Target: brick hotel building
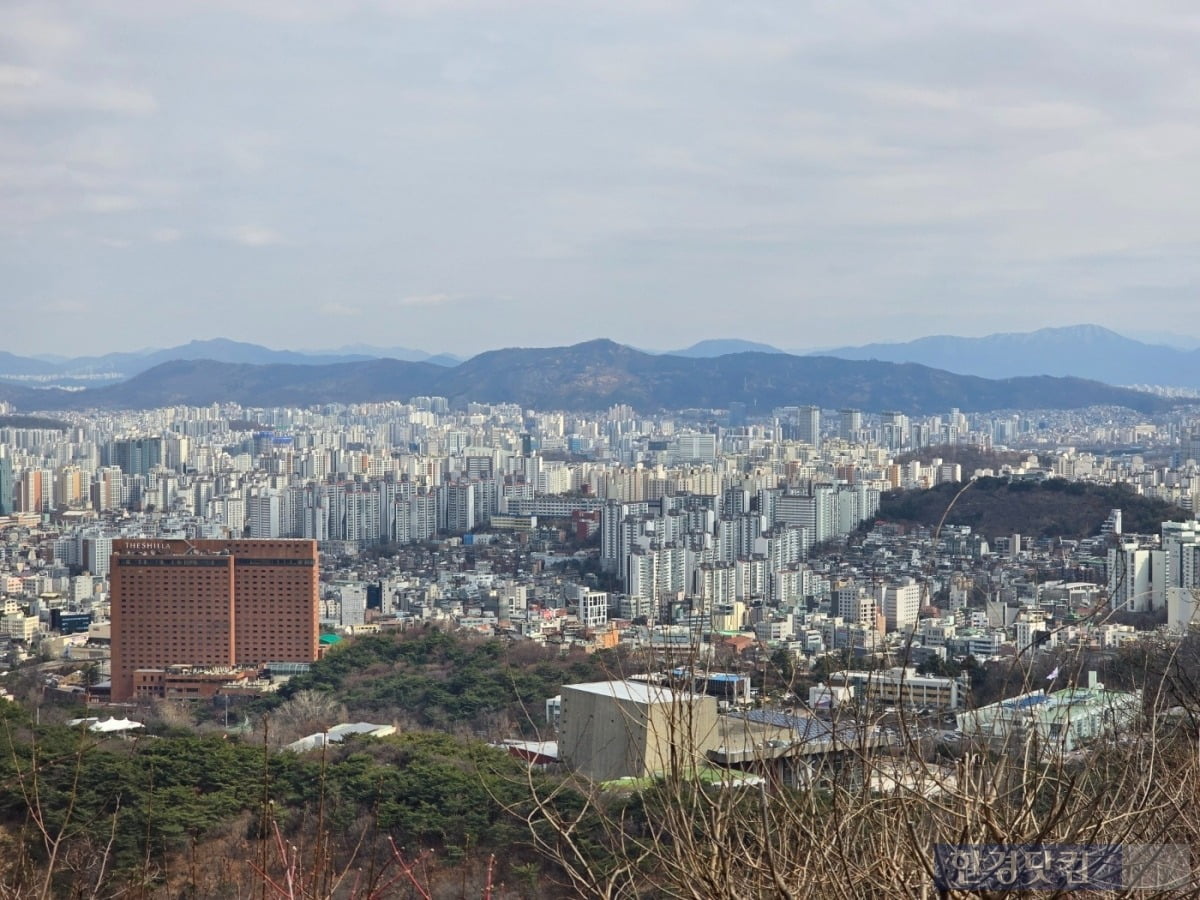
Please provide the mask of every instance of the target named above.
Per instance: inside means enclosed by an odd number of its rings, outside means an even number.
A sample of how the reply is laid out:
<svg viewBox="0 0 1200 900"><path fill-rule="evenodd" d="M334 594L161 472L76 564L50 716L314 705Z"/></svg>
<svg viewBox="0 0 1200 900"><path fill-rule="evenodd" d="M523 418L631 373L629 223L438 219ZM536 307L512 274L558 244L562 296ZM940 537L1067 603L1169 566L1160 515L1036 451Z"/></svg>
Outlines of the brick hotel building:
<svg viewBox="0 0 1200 900"><path fill-rule="evenodd" d="M112 699L119 703L133 698L136 671L174 666L220 667L255 666L272 661L314 661L318 654L318 592L319 570L316 542L311 540L174 540L114 539L111 560Z"/></svg>

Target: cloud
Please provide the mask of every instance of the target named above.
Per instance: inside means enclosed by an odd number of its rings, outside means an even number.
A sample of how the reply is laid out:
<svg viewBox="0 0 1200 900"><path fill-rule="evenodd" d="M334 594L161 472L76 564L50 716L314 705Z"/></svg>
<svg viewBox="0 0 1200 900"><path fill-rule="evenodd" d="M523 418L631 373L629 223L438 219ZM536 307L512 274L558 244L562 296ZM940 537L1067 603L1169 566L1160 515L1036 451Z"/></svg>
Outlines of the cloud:
<svg viewBox="0 0 1200 900"><path fill-rule="evenodd" d="M285 243L284 238L275 230L265 227L254 225L242 225L225 231L225 238L243 246L257 248L278 245Z"/></svg>
<svg viewBox="0 0 1200 900"><path fill-rule="evenodd" d="M0 112L16 115L58 114L71 111L90 111L138 117L151 115L158 110L158 103L153 93L138 86L110 82L82 83L46 75L36 70L20 67L8 66L0 75Z"/></svg>
<svg viewBox="0 0 1200 900"><path fill-rule="evenodd" d="M44 9L36 8L31 4L23 6L13 4L0 7L0 33L7 43L20 48L26 52L41 55L57 55L76 48L81 44L81 34L62 17L56 18L47 16Z"/></svg>
<svg viewBox="0 0 1200 900"><path fill-rule="evenodd" d="M118 194L93 194L86 197L83 205L85 210L92 212L105 213L126 212L138 208L140 204L137 198L128 195Z"/></svg>
<svg viewBox="0 0 1200 900"><path fill-rule="evenodd" d="M1200 21L1187 6L1161 0L1124 8L1075 0L968 5L941 0L906 11L858 0L837 4L704 4L665 0L556 4L534 0L126 0L67 4L9 0L0 15L0 284L24 280L24 296L52 288L132 305L181 292L197 308L235 282L246 328L306 340L302 321L279 323L278 310L289 303L318 315L404 318L420 343L441 346L446 313L454 315L456 352L547 337L557 341L637 328L677 334L679 345L728 328L760 341L812 321L812 345L909 338L942 315L938 330L977 331L972 315L1096 319L1110 326L1176 314L1150 287L1200 288L1194 249L1200 245L1200 59L1193 46ZM169 341L159 318L129 316L143 345ZM519 315L497 318L458 314L501 295ZM120 254L99 244L100 236L135 242Z"/></svg>
<svg viewBox="0 0 1200 900"><path fill-rule="evenodd" d="M90 303L82 300L58 298L42 302L39 307L48 313L71 314L77 314L89 312L94 306Z"/></svg>
<svg viewBox="0 0 1200 900"><path fill-rule="evenodd" d="M430 293L426 294L410 295L397 300L397 305L403 307L415 307L438 306L446 304L450 302L455 298L451 295L446 293Z"/></svg>
<svg viewBox="0 0 1200 900"><path fill-rule="evenodd" d="M22 66L0 64L0 89L19 88L30 88L36 86L42 79L41 73L33 68Z"/></svg>

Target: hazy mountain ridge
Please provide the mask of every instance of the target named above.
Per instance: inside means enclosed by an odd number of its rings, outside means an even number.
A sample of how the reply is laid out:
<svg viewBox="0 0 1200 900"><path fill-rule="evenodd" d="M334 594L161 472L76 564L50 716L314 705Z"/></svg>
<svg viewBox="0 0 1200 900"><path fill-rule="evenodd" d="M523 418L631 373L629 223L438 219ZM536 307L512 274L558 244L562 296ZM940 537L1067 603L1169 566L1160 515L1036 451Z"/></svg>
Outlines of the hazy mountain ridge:
<svg viewBox="0 0 1200 900"><path fill-rule="evenodd" d="M707 339L698 342L686 348L670 351L666 351L664 355L669 355L696 358L711 358L741 352L756 352L780 354L790 352L765 343L740 339Z"/></svg>
<svg viewBox="0 0 1200 900"><path fill-rule="evenodd" d="M51 374L58 370L55 364L31 357L24 357L5 351L0 351L0 372L11 375L24 375L37 376Z"/></svg>
<svg viewBox="0 0 1200 900"><path fill-rule="evenodd" d="M948 371L988 378L1003 378L1034 375L1071 376L1116 384L1151 384L1180 387L1200 388L1200 350L1184 350L1164 345L1143 343L1096 325L1081 325L1026 332L1001 333L978 338L937 335L902 343L878 343L827 350L823 354L845 359L914 362Z"/></svg>
<svg viewBox="0 0 1200 900"><path fill-rule="evenodd" d="M746 352L918 364L955 373L995 379L1042 375L1083 378L1110 384L1148 384L1200 389L1200 350L1142 342L1092 324L1004 333L975 338L937 335L900 343L877 343L820 350L792 351L759 342L737 339L708 339L679 350L648 351L649 355L708 360ZM465 360L451 353L432 354L416 349L355 343L328 350L275 350L260 345L223 338L195 341L176 347L70 358L48 356L26 357L0 350L0 380L7 377L24 382L56 383L72 387L121 380L170 361L207 359L220 362L259 365L323 365L380 359L431 363L445 368L460 365Z"/></svg>
<svg viewBox="0 0 1200 900"><path fill-rule="evenodd" d="M826 408L849 406L869 411L897 409L916 414L940 413L954 407L969 411L1009 408L1077 408L1094 405L1127 406L1147 413L1171 407L1169 402L1143 393L1076 378L1031 377L997 380L955 374L919 365L768 353L737 353L714 358L692 358L648 354L606 339L566 347L505 349L486 352L450 369L432 363L391 360L352 361L326 365L254 365L203 360L171 361L116 385L79 391L37 390L0 382L0 396L21 409L145 408L176 404L205 405L220 401L253 406L300 405L405 399L415 395L442 395L454 401L515 402L538 408L596 410L620 403L645 411L688 407L723 408L739 401L761 413L780 405L811 403Z"/></svg>
<svg viewBox="0 0 1200 900"><path fill-rule="evenodd" d="M0 380L6 376L36 377L40 381L56 375L65 382L79 376L111 375L111 380L132 377L167 362L186 360L207 360L235 364L264 365L327 365L383 359L396 359L402 361L427 361L444 366L456 364L459 360L450 354L433 355L423 351L400 347L382 348L359 345L336 351L304 351L278 350L252 343L223 338L196 340L171 348L109 353L97 356L49 359L20 356L0 351Z"/></svg>

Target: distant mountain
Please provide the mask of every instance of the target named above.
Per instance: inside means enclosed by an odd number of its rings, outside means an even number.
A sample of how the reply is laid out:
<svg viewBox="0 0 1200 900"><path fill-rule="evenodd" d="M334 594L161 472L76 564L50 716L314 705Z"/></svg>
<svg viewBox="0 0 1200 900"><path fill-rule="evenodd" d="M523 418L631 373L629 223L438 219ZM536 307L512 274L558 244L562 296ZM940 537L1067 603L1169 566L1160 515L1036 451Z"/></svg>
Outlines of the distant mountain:
<svg viewBox="0 0 1200 900"><path fill-rule="evenodd" d="M114 371L128 376L146 371L162 363L179 360L212 360L221 362L260 365L274 364L319 365L366 360L372 357L361 355L316 355L293 351L271 349L260 345L221 338L206 340L195 340L181 346L138 353L113 353L102 356L73 359L62 365L64 373L84 371Z"/></svg>
<svg viewBox="0 0 1200 900"><path fill-rule="evenodd" d="M445 369L431 364L391 360L372 360L324 365L256 365L205 360L178 360L164 363L119 384L79 391L44 390L25 393L23 402L11 401L24 410L29 400L40 401L39 409L142 409L173 405L203 406L221 402L238 402L246 405L301 406L329 402L341 402L352 397L365 402L429 393L425 388ZM0 399L5 395L0 384Z"/></svg>
<svg viewBox="0 0 1200 900"><path fill-rule="evenodd" d="M445 366L457 365L465 359L450 353L431 354L422 350L404 347L382 347L361 343L339 347L330 351L306 351L313 355L330 354L355 355L361 358L387 358L405 361L423 361Z"/></svg>
<svg viewBox="0 0 1200 900"><path fill-rule="evenodd" d="M710 339L701 341L683 349L671 351L667 351L666 355L694 358L710 358L744 352L784 353L784 351L765 343L736 339Z"/></svg>
<svg viewBox="0 0 1200 900"><path fill-rule="evenodd" d="M88 382L109 382L128 378L167 362L179 360L211 360L220 362L259 365L324 365L387 358L409 361L428 361L441 366L455 365L462 360L449 354L431 355L422 351L405 348L374 348L363 345L335 352L316 352L276 350L255 344L220 338L207 340L197 340L171 348L111 353L98 356L72 358L58 357L22 357L0 351L0 379L16 377L26 380L34 379L63 386L87 386Z"/></svg>
<svg viewBox="0 0 1200 900"><path fill-rule="evenodd" d="M4 351L0 351L0 379L5 375L30 376L48 375L56 372L57 368L53 363L31 357L23 357Z"/></svg>
<svg viewBox="0 0 1200 900"><path fill-rule="evenodd" d="M1200 349L1200 337L1188 335L1180 332L1158 331L1143 331L1139 330L1127 332L1126 336L1149 344L1162 345L1183 350L1191 350Z"/></svg>
<svg viewBox="0 0 1200 900"><path fill-rule="evenodd" d="M999 381L961 375L917 365L766 353L741 353L703 359L647 354L604 339L566 347L500 350L483 353L451 369L424 362L377 360L321 365L251 365L202 360L168 362L120 384L80 391L35 391L0 383L0 396L21 409L146 408L173 404L202 405L228 400L248 405L290 405L399 399L428 394L446 396L453 401L516 402L537 408L595 410L621 403L646 411L668 408L725 408L736 400L762 412L786 404L811 403L827 408L850 406L869 411L895 409L926 415L956 407L969 411L1009 408L1076 408L1094 405L1124 406L1146 412L1170 408L1168 401L1138 392L1075 378L1025 377Z"/></svg>
<svg viewBox="0 0 1200 900"><path fill-rule="evenodd" d="M72 392L59 390L39 390L17 382L0 380L0 402L7 402L16 410L46 410L71 408L64 400Z"/></svg>
<svg viewBox="0 0 1200 900"><path fill-rule="evenodd" d="M464 360L464 358L448 353L441 353L427 357L424 361L433 364L445 367L452 367L461 364Z"/></svg>
<svg viewBox="0 0 1200 900"><path fill-rule="evenodd" d="M1046 329L1025 333L1001 333L979 338L932 336L904 343L881 343L827 350L823 354L845 359L916 363L958 373L994 378L1036 375L1070 376L1101 381L1108 384L1147 384L1180 387L1200 388L1200 350L1187 350L1136 341L1094 324Z"/></svg>

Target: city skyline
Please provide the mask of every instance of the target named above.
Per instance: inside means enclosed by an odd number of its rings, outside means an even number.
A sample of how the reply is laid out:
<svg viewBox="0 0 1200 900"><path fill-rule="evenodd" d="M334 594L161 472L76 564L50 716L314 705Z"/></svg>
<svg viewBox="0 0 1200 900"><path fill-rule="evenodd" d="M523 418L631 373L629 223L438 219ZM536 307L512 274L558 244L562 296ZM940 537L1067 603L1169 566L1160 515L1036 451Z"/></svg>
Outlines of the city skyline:
<svg viewBox="0 0 1200 900"><path fill-rule="evenodd" d="M1200 218L1191 197L1196 154L1193 22L1164 3L1112 11L1081 3L927 7L899 18L873 6L743 8L679 3L613 5L354 3L144 4L13 4L0 13L0 307L11 352L83 354L225 336L296 349L366 342L469 355L492 347L565 345L600 336L664 350L719 336L764 341L789 350L947 334L970 336L1092 321L1124 333L1169 333L1192 312Z"/></svg>

